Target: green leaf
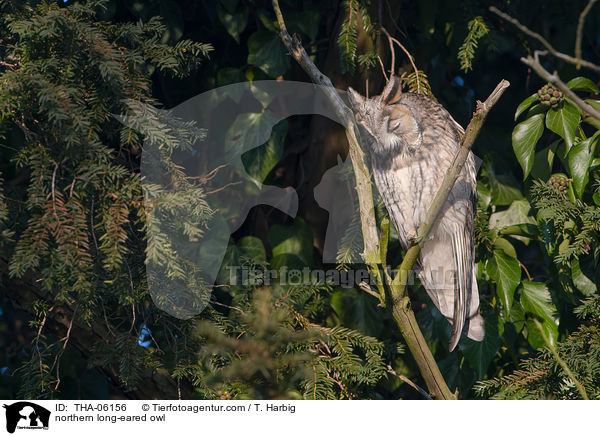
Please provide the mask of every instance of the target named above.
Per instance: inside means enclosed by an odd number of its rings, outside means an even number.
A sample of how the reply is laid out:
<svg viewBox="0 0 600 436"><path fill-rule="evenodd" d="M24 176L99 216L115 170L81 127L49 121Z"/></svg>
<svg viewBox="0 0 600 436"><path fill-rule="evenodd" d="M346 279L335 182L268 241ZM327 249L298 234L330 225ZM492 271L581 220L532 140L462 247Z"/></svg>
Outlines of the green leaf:
<svg viewBox="0 0 600 436"><path fill-rule="evenodd" d="M532 169L530 174L531 178L536 179L540 179L545 181L551 176L554 159L556 155L556 151L558 147L560 140L555 141L549 146L535 153L534 161Z"/></svg>
<svg viewBox="0 0 600 436"><path fill-rule="evenodd" d="M591 296L597 293L598 289L598 274L595 270L594 265L594 260L593 256L583 257L573 259L571 263L571 271L573 283L581 293L587 296Z"/></svg>
<svg viewBox="0 0 600 436"><path fill-rule="evenodd" d="M252 149L248 151L241 156L244 166L248 174L256 181L262 184L266 181L267 177L271 171L278 163L283 153L285 136L287 132L287 120L283 120L273 127L271 136L267 142L260 146Z"/></svg>
<svg viewBox="0 0 600 436"><path fill-rule="evenodd" d="M526 199L514 201L507 210L493 213L490 217L489 222L489 227L499 229L514 225L527 223L532 224L536 224L536 220L531 216L529 216L532 208Z"/></svg>
<svg viewBox="0 0 600 436"><path fill-rule="evenodd" d="M572 90L587 91L597 94L599 90L598 86L591 80L587 78L583 77L577 77L567 82L566 86Z"/></svg>
<svg viewBox="0 0 600 436"><path fill-rule="evenodd" d="M243 32L247 25L249 9L242 4L241 10L237 10L233 13L229 12L229 10L220 4L217 7L217 11L219 19L229 34L234 38L236 42L240 43L240 34Z"/></svg>
<svg viewBox="0 0 600 436"><path fill-rule="evenodd" d="M556 306L552 302L551 296L547 286L542 283L527 281L523 281L520 291L520 298L521 304L526 313L533 315L539 318L543 321L541 324L544 331L552 344L556 344L558 337L558 327L556 322L557 312ZM532 347L539 349L546 346L542 336L533 319L529 318L526 323L527 333L527 338Z"/></svg>
<svg viewBox="0 0 600 436"><path fill-rule="evenodd" d="M496 315L493 313L485 319L485 338L481 341L475 341L468 338L463 338L459 344L459 347L470 367L474 369L478 380L483 378L491 362L498 351L502 341L498 331L498 323L501 322Z"/></svg>
<svg viewBox="0 0 600 436"><path fill-rule="evenodd" d="M522 330L525 325L526 321L525 313L523 307L519 304L515 304L511 309L510 313L508 318L514 326L516 331L519 332Z"/></svg>
<svg viewBox="0 0 600 436"><path fill-rule="evenodd" d="M243 153L265 143L270 138L273 127L281 119L270 111L254 113L245 113L238 115L228 130L225 137L225 150L235 156Z"/></svg>
<svg viewBox="0 0 600 436"><path fill-rule="evenodd" d="M586 99L585 102L587 103L595 109L600 111L600 100L588 99Z"/></svg>
<svg viewBox="0 0 600 436"><path fill-rule="evenodd" d="M520 291L521 304L526 312L553 323L555 323L555 318L557 315L557 310L555 305L553 304L550 292L545 284L526 280L522 282L522 285Z"/></svg>
<svg viewBox="0 0 600 436"><path fill-rule="evenodd" d="M511 175L496 175L491 165L486 165L486 174L489 180L492 200L492 204L498 206L503 206L512 204L512 202L524 198L516 179Z"/></svg>
<svg viewBox="0 0 600 436"><path fill-rule="evenodd" d="M512 133L512 143L515 154L524 172L524 179L526 179L530 172L533 164L536 145L544 130L544 114L537 114L516 125Z"/></svg>
<svg viewBox="0 0 600 436"><path fill-rule="evenodd" d="M567 100L565 100L562 107L548 110L546 118L546 127L560 136L564 139L567 146L567 151L571 148L580 119L580 113L577 107L576 107Z"/></svg>
<svg viewBox="0 0 600 436"><path fill-rule="evenodd" d="M262 242L259 238L252 236L245 236L239 240L237 244L239 255L251 260L257 263L266 261L266 254L265 249Z"/></svg>
<svg viewBox="0 0 600 436"><path fill-rule="evenodd" d="M222 68L217 71L217 86L222 87L232 84L244 82L246 80L243 73L240 69L236 68L231 68ZM246 90L241 87L230 87L225 91L229 97L237 103L238 103L244 94Z"/></svg>
<svg viewBox="0 0 600 436"><path fill-rule="evenodd" d="M521 280L521 272L520 265L518 260L504 253L504 251L495 249L492 258L488 262L486 269L489 275L497 283L497 294L502 303L504 309L503 313L508 316L514 299L514 293Z"/></svg>
<svg viewBox="0 0 600 436"><path fill-rule="evenodd" d="M478 180L477 183L477 192L479 207L484 210L488 207L492 199L491 194L489 190L482 182Z"/></svg>
<svg viewBox="0 0 600 436"><path fill-rule="evenodd" d="M259 68L271 77L277 77L284 74L290 66L290 57L277 34L266 31L258 31L251 35L248 41L248 63Z"/></svg>
<svg viewBox="0 0 600 436"><path fill-rule="evenodd" d="M291 226L286 226L277 224L270 227L268 234L268 241L272 248L273 257L282 254L294 254L303 260L308 265L314 264L313 253L313 234L311 229L302 218L297 217Z"/></svg>
<svg viewBox="0 0 600 436"><path fill-rule="evenodd" d="M514 116L514 120L516 121L520 114L524 112L526 110L536 101L538 101L539 97L538 97L537 93L535 93L521 102L517 108L517 109Z"/></svg>
<svg viewBox="0 0 600 436"><path fill-rule="evenodd" d="M589 169L593 159L596 147L599 131L594 136L578 143L571 148L568 155L569 172L573 179L573 183L577 196L581 199L586 186L589 180Z"/></svg>
<svg viewBox="0 0 600 436"><path fill-rule="evenodd" d="M529 319L526 321L527 339L529 343L533 348L538 349L545 348L547 345L538 327L533 319ZM547 320L543 320L540 324L547 337L552 345L556 345L558 338L558 328L556 323Z"/></svg>
<svg viewBox="0 0 600 436"><path fill-rule="evenodd" d="M516 259L517 257L516 251L514 247L507 239L500 237L494 241L494 249L502 251L507 255L511 257Z"/></svg>

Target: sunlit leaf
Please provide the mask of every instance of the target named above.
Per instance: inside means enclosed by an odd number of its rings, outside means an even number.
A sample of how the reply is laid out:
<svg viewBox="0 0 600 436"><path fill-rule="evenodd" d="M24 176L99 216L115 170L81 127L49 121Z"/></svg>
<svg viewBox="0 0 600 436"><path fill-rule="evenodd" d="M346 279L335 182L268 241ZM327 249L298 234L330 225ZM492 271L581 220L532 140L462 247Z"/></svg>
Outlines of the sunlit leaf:
<svg viewBox="0 0 600 436"><path fill-rule="evenodd" d="M594 136L578 143L571 148L568 155L569 170L572 178L575 191L578 197L581 198L588 182L590 173L589 168L592 162L598 140L598 131Z"/></svg>
<svg viewBox="0 0 600 436"><path fill-rule="evenodd" d="M529 108L533 103L539 99L537 93L535 93L521 102L517 108L517 109L514 116L515 121L519 116L519 115Z"/></svg>
<svg viewBox="0 0 600 436"><path fill-rule="evenodd" d="M588 91L597 94L599 90L598 86L591 80L587 78L583 77L576 77L568 82L566 85L569 88L573 90L584 91Z"/></svg>
<svg viewBox="0 0 600 436"><path fill-rule="evenodd" d="M567 150L569 150L573 144L576 130L580 120L580 110L566 99L562 107L556 109L552 108L547 112L546 121L546 127L562 137L564 139L567 146Z"/></svg>
<svg viewBox="0 0 600 436"><path fill-rule="evenodd" d="M514 129L512 133L512 143L515 154L523 170L524 176L524 180L528 176L533 165L535 149L536 145L544 130L544 114L537 114L528 118L524 121L518 124Z"/></svg>
<svg viewBox="0 0 600 436"><path fill-rule="evenodd" d="M521 271L519 261L500 250L494 250L493 258L489 260L486 269L491 278L496 282L497 286L496 288L498 296L503 305L505 314L509 314L514 298L514 293L521 280Z"/></svg>

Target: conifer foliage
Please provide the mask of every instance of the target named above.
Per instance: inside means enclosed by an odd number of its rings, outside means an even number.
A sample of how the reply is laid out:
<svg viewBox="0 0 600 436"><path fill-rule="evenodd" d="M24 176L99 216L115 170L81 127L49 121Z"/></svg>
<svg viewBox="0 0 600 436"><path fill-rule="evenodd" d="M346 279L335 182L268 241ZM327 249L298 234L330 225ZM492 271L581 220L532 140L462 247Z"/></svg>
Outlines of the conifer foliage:
<svg viewBox="0 0 600 436"><path fill-rule="evenodd" d="M138 165L141 143L138 133L120 124L112 114L128 113L127 99L158 105L151 95L150 74L155 70L177 77L185 75L211 52L211 45L182 40L173 46L161 42L165 29L159 18L137 23L110 23L99 20L107 2L91 1L59 7L55 2L16 2L5 0L0 2L0 54L5 61L0 68L0 125L4 135L20 136L22 145L19 150L4 150L2 171L26 182L16 186L10 193L0 195L0 222L15 216L11 230L3 229L0 234L6 249L2 253L9 261L9 277L35 280L48 296L38 309L36 346L38 353L21 370L24 379L31 380L26 374L37 374L38 383L23 384L23 397L50 396L60 383L60 355L68 343L68 336L55 342L45 335L44 323L55 303L74 308L74 317L89 325L101 316L114 320L131 318L126 337L117 336L108 356L119 356L124 381L135 380L145 367L157 366L153 359L135 359L134 355L150 353L136 346L135 331L138 327L136 319L148 303L147 292L143 285L144 269L143 257L145 214ZM133 344L136 353L125 352L128 344ZM130 314L122 313L127 306Z"/></svg>

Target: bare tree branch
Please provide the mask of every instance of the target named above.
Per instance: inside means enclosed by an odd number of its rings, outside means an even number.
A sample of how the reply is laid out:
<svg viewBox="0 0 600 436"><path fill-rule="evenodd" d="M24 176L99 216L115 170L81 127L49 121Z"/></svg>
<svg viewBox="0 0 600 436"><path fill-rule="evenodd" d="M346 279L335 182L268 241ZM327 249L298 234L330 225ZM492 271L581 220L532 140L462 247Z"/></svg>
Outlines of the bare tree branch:
<svg viewBox="0 0 600 436"><path fill-rule="evenodd" d="M280 29L280 36L285 46L293 57L309 76L314 83L323 86L338 116L342 121L346 130L346 135L349 142L349 152L353 166L358 194L362 229L364 241L364 249L363 258L368 265L376 265L378 261L379 248L370 179L370 175L364 159L364 154L358 142L356 135L356 127L353 114L341 99L329 78L323 74L313 63L306 52L297 36L292 37L288 32L277 0L272 1L273 6Z"/></svg>
<svg viewBox="0 0 600 436"><path fill-rule="evenodd" d="M521 58L521 62L527 65L531 68L543 79L551 83L561 90L569 99L583 111L587 113L594 118L600 121L600 112L587 103L578 96L561 80L556 71L552 74L547 71L541 64L539 61L539 56L547 53L544 51L535 51L533 57L529 56L526 58Z"/></svg>
<svg viewBox="0 0 600 436"><path fill-rule="evenodd" d="M559 52L541 35L531 30L516 19L492 6L489 10L515 26L524 33L536 39L554 56L565 61L576 65L580 65L600 73L600 66L596 65L591 62L582 59L578 59L563 53Z"/></svg>
<svg viewBox="0 0 600 436"><path fill-rule="evenodd" d="M597 0L589 0L588 4L581 13L578 21L578 25L576 34L575 51L575 57L577 62L576 66L579 71L581 64L582 50L581 45L582 43L583 29L586 17Z"/></svg>

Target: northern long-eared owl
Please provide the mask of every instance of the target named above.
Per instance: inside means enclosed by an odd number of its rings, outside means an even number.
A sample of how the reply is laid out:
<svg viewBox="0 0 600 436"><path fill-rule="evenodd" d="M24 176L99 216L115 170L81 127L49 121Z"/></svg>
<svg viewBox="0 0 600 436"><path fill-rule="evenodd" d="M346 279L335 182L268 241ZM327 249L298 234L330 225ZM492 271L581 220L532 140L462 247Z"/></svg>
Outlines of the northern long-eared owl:
<svg viewBox="0 0 600 436"><path fill-rule="evenodd" d="M439 103L426 96L402 92L399 78L392 76L381 95L367 99L349 87L348 95L364 142L370 153L373 178L399 236L401 245L406 249L422 223L460 144L464 130ZM424 243L417 264L417 272L420 280L432 301L453 326L449 347L451 351L455 348L464 329L469 338L479 341L484 337L483 319L479 313L479 297L474 265L474 214L477 199L476 184L476 171L474 157L471 152L437 220Z"/></svg>

